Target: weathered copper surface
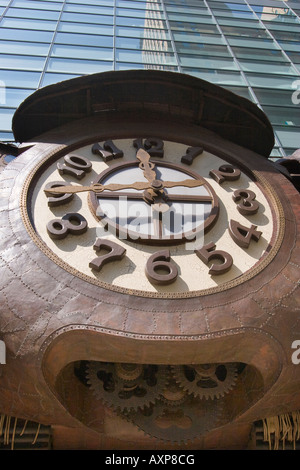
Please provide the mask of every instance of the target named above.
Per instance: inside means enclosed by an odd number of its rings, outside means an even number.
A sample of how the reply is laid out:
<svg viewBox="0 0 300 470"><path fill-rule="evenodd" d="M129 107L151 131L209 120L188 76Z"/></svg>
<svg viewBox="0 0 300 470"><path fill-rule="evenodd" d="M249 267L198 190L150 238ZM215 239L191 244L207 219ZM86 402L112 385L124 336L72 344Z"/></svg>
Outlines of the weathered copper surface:
<svg viewBox="0 0 300 470"><path fill-rule="evenodd" d="M4 168L0 174L1 201L0 216L1 231L0 282L1 313L0 320L1 338L7 346L7 364L1 366L0 412L53 426L54 448L128 449L191 448L198 449L247 448L253 422L262 418L300 409L300 365L292 364L292 341L300 339L299 294L300 262L299 229L299 193L288 179L264 158L208 130L195 125L153 113L142 120L140 115L125 110L117 116L95 115L51 130L32 141L32 147ZM25 198L23 190L34 168L46 155L108 138L133 136L144 136L150 127L152 135L175 141L180 133L187 144L237 156L243 165L265 179L275 202L277 232L281 233L272 260L248 279L225 290L197 297L173 298L142 297L109 290L91 283L64 269L47 255L32 233L33 229L23 215L30 212L30 194ZM212 420L216 410L212 408L209 428L195 437L172 441L156 435L155 422L145 428L144 417L131 410L130 421L126 421L105 404L95 398L88 388L74 373L86 361L94 362L168 365L178 367L187 364L243 364L247 366L241 374L236 387L222 398L224 408L216 423ZM21 107L15 122L17 133L21 133L22 114L26 107ZM170 418L158 413L162 431ZM177 414L174 418L184 428L189 424ZM191 414L195 404L192 399L186 411ZM147 431L141 433L132 421ZM261 132L269 132L267 125Z"/></svg>

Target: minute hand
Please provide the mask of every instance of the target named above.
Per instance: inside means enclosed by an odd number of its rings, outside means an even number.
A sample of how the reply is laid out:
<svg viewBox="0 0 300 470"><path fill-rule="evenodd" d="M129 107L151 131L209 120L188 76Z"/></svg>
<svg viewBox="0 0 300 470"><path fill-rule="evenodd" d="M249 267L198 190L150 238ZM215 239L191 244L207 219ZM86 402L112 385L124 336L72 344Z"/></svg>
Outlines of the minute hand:
<svg viewBox="0 0 300 470"><path fill-rule="evenodd" d="M99 183L95 183L89 186L72 186L74 185L54 187L50 189L44 189L45 194L49 196L57 194L70 194L89 191L96 192L94 193L99 194L105 191L119 191L124 189L128 189L143 190L148 189L152 187L151 183L147 182L134 182L136 183L121 184L117 184L113 183L105 185ZM170 188L178 186L182 186L191 188L203 185L204 181L200 180L186 179L186 180L175 182L166 181L166 182L161 181L161 188Z"/></svg>

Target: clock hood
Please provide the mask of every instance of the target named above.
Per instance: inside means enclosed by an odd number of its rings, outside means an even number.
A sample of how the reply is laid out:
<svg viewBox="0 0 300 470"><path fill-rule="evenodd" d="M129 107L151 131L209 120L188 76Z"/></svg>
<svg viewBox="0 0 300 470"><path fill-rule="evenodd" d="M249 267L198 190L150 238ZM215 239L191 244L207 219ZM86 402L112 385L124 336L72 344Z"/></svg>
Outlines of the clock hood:
<svg viewBox="0 0 300 470"><path fill-rule="evenodd" d="M21 142L29 141L49 130L74 121L100 113L116 114L128 108L132 117L138 113L153 114L164 117L169 116L212 131L224 138L264 156L268 157L274 145L274 136L272 127L266 115L252 102L221 87L198 78L180 73L152 70L129 70L127 71L112 71L79 77L42 88L31 95L19 106L13 117L13 131L16 141Z"/></svg>

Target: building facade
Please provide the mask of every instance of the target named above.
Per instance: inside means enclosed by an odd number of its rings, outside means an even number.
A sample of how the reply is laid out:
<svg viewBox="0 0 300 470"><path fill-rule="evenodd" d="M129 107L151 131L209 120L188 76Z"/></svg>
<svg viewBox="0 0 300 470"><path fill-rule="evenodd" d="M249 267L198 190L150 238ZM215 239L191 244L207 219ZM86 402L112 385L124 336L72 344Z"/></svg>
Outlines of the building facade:
<svg viewBox="0 0 300 470"><path fill-rule="evenodd" d="M19 104L37 89L71 78L104 71L134 69L155 69L171 71L192 75L221 86L249 99L260 107L267 115L275 131L275 145L271 154L274 159L290 155L299 148L300 28L300 2L275 0L233 0L229 2L210 0L90 0L86 2L75 0L0 0L0 7L0 137L3 142L14 140L11 128L12 117Z"/></svg>

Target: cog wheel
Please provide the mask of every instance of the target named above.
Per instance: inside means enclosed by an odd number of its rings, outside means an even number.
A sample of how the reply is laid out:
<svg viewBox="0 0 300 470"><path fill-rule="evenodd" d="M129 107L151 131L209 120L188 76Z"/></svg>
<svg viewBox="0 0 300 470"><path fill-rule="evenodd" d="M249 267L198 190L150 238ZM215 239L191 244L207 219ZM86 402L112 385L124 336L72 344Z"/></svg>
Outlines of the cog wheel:
<svg viewBox="0 0 300 470"><path fill-rule="evenodd" d="M213 364L208 364L173 366L172 370L176 381L182 388L195 397L209 399L218 399L222 397L234 387L237 379L237 366L233 363L211 363Z"/></svg>
<svg viewBox="0 0 300 470"><path fill-rule="evenodd" d="M176 383L175 379L171 377L169 379L167 384L160 397L159 397L162 402L169 406L177 406L185 402L185 401L188 396L188 395L187 391L182 388Z"/></svg>
<svg viewBox="0 0 300 470"><path fill-rule="evenodd" d="M167 373L165 366L161 366L134 364L90 362L87 367L87 382L96 398L103 401L107 405L118 411L122 412L141 409L155 402L166 387Z"/></svg>
<svg viewBox="0 0 300 470"><path fill-rule="evenodd" d="M223 408L223 403L220 401L209 401L196 399L190 396L182 405L174 406L169 406L161 401L156 403L150 407L143 410L133 411L127 414L127 419L134 424L147 435L153 438L174 444L180 443L185 444L193 441L213 428L217 427Z"/></svg>

